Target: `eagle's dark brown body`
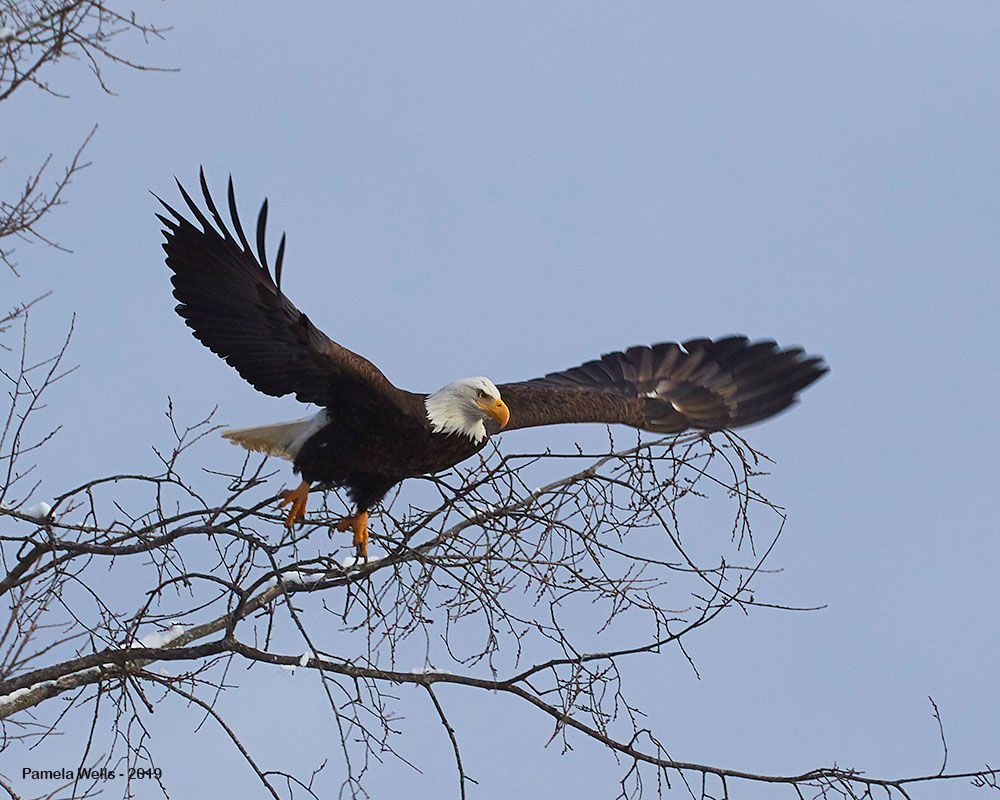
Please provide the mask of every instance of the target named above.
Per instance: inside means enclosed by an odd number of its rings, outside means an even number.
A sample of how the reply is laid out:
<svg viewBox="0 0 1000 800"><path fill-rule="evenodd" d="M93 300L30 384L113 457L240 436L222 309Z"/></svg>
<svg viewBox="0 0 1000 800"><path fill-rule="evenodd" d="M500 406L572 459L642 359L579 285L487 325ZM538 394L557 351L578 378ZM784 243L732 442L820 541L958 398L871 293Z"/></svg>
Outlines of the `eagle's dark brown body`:
<svg viewBox="0 0 1000 800"><path fill-rule="evenodd" d="M422 415L422 396L415 396L420 398L420 409L411 416L374 412L356 407L344 406L330 410L331 420L305 442L294 460L294 468L307 482L347 488L355 505L360 509L367 510L375 506L392 487L405 478L435 473L453 466L474 454L485 445L486 440L479 444L460 434L433 433L429 425L416 414Z"/></svg>
<svg viewBox="0 0 1000 800"><path fill-rule="evenodd" d="M303 511L309 482L347 488L360 513L372 508L400 480L449 468L477 452L500 426L510 429L573 422L615 423L660 433L679 432L688 428L716 430L750 424L774 415L796 401L797 394L827 371L821 358L806 355L800 347L782 349L771 341L750 342L741 336L634 347L543 378L496 386L486 379L463 379L430 396L397 389L373 364L323 335L279 290L285 237L279 245L273 279L267 265L264 244L267 207L266 200L258 218L255 255L239 222L231 180L228 198L234 236L214 204L202 174L201 185L207 214L180 188L197 226L164 202L165 250L180 314L202 342L230 364L259 391L277 396L293 393L299 400L326 408L326 421L278 453L291 458L306 484L295 493ZM449 389L478 381L500 395L494 399L509 421L488 410L465 427L434 419L429 405ZM242 443L249 448L277 452L273 446Z"/></svg>

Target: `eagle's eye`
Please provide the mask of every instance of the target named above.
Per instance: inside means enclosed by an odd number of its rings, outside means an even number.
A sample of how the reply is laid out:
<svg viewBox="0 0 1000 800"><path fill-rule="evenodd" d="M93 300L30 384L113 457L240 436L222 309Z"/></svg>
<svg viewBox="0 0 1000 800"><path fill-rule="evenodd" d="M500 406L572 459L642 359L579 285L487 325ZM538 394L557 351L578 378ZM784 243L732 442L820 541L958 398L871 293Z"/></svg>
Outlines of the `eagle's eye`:
<svg viewBox="0 0 1000 800"><path fill-rule="evenodd" d="M484 400L488 398L488 394L483 390L481 389L477 389L477 395L480 400Z"/></svg>

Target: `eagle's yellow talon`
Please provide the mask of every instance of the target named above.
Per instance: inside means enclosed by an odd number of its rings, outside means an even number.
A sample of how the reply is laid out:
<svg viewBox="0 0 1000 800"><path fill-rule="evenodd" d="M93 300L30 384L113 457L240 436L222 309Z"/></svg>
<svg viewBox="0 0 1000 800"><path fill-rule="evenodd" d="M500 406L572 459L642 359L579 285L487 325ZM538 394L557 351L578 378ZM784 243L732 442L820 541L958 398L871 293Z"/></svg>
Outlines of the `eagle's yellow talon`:
<svg viewBox="0 0 1000 800"><path fill-rule="evenodd" d="M281 493L281 500L278 506L283 507L290 503L291 507L284 523L286 527L292 528L297 520L304 520L310 485L307 481L302 481L298 488L291 490L286 490Z"/></svg>
<svg viewBox="0 0 1000 800"><path fill-rule="evenodd" d="M368 514L365 510L355 515L341 518L337 524L337 530L341 532L346 532L349 528L353 530L353 543L356 548L357 556L367 559L368 529Z"/></svg>

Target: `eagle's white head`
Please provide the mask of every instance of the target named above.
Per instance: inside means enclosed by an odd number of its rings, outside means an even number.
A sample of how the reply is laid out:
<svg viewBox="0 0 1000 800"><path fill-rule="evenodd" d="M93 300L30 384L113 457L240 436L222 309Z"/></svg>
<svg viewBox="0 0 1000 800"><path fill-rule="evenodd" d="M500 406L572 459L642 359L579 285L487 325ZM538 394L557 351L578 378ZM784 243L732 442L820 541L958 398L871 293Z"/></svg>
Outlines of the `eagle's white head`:
<svg viewBox="0 0 1000 800"><path fill-rule="evenodd" d="M470 377L448 384L426 398L425 405L428 419L434 433L456 433L467 436L477 444L481 443L487 434L485 422L488 417L498 422L502 429L509 420L509 411L500 396L499 389L486 377Z"/></svg>

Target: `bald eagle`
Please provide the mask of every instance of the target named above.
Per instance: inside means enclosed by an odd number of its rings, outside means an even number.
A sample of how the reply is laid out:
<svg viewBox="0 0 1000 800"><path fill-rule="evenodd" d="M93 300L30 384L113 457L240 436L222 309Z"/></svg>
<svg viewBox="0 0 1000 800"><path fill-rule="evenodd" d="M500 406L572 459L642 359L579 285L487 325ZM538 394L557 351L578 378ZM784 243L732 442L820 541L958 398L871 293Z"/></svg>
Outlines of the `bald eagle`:
<svg viewBox="0 0 1000 800"><path fill-rule="evenodd" d="M317 415L302 420L226 431L222 435L245 448L288 459L302 479L298 488L282 493L281 505L291 505L285 523L290 527L303 518L311 485L346 488L356 512L338 523L340 531L352 528L358 556L367 556L367 515L400 480L448 469L478 452L497 431L563 423L616 423L658 433L676 433L692 428L711 431L744 426L775 415L796 401L796 394L828 371L821 357L807 356L800 347L781 349L772 341L751 342L743 335L638 346L532 380L497 385L485 377L463 378L427 395L396 388L372 362L329 339L280 290L285 238L279 243L272 277L265 254L266 199L257 218L256 256L239 221L231 178L227 198L234 237L213 201L202 170L200 179L207 215L177 183L196 225L161 199L168 216L156 215L164 225L166 264L171 270L177 311L201 342L229 363L256 389L273 397L294 394L299 401L322 407Z"/></svg>

